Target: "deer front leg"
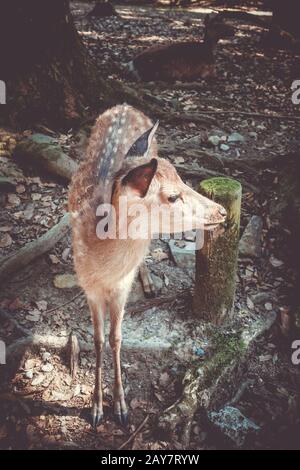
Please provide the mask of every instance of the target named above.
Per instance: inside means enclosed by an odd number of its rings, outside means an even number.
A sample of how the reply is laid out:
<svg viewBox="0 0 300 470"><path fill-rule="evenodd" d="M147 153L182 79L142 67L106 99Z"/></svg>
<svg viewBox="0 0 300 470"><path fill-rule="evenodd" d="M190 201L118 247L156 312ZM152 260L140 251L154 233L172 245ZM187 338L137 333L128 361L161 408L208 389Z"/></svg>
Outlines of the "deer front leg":
<svg viewBox="0 0 300 470"><path fill-rule="evenodd" d="M120 425L126 426L128 422L128 414L122 382L120 352L121 348L122 334L121 329L124 312L125 299L117 298L111 301L110 308L111 327L110 329L109 342L113 353L114 371L115 375L114 386L114 414L117 421Z"/></svg>
<svg viewBox="0 0 300 470"><path fill-rule="evenodd" d="M103 403L102 380L102 368L103 352L105 340L104 331L105 309L105 305L94 301L88 300L89 305L92 317L94 328L94 339L96 358L95 385L93 397L92 410L92 424L95 429L100 423L103 417Z"/></svg>

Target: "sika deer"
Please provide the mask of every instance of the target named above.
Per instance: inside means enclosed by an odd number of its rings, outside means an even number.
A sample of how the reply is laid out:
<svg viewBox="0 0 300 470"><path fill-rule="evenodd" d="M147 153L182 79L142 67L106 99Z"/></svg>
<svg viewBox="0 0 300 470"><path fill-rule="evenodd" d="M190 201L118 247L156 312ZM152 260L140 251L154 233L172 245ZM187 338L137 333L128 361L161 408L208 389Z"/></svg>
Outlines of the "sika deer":
<svg viewBox="0 0 300 470"><path fill-rule="evenodd" d="M215 50L219 39L233 36L233 28L224 22L220 14L215 15L207 15L205 19L205 32L203 41L193 42L181 42L152 47L137 55L132 61L127 64L127 68L135 77L144 81L173 81L177 80L188 81L192 81L201 78L216 77L215 58Z"/></svg>
<svg viewBox="0 0 300 470"><path fill-rule="evenodd" d="M188 229L200 227L203 222L208 229L224 221L226 212L223 207L200 195L183 183L172 164L168 161L157 156L157 144L154 135L157 127L141 112L125 104L108 110L98 118L92 131L86 157L72 181L69 193L69 209L72 215L74 262L79 281L86 294L93 321L96 358L96 376L92 412L93 425L97 427L103 415L102 380L102 360L104 344L104 324L106 309L109 310L111 322L109 340L113 355L115 373L114 396L114 412L120 423L125 424L127 420L127 411L121 377L120 351L121 345L121 327L125 303L131 287L135 274L147 251L153 234L151 228L147 228L147 236L139 239L129 235L125 237L121 234L122 224L128 226L135 219L131 211L135 204L140 204L149 214L152 204L165 205L170 208L177 207L177 216L171 217L171 230L175 232L182 231L182 226L179 222L180 215L188 213L188 209L203 209L203 217L200 221L196 216L190 217ZM115 238L105 238L108 233L108 222L114 210L117 216L117 228ZM104 203L110 203L107 219L96 215ZM119 204L122 197L126 199L129 211L125 214L121 213ZM98 227L105 220L105 231L99 234Z"/></svg>

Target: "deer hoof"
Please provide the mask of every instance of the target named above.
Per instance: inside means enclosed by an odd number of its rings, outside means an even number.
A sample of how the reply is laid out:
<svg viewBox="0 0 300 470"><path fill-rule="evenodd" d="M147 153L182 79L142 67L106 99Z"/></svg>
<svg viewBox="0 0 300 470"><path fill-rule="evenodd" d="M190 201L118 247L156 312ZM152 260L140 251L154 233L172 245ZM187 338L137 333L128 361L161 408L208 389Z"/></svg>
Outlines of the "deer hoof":
<svg viewBox="0 0 300 470"><path fill-rule="evenodd" d="M92 411L91 415L92 419L92 425L95 430L100 424L103 418L103 414L102 407L101 408L98 404L94 403L92 407Z"/></svg>
<svg viewBox="0 0 300 470"><path fill-rule="evenodd" d="M127 411L126 412L116 413L114 413L115 420L117 424L122 426L123 427L127 427L129 422L129 415Z"/></svg>

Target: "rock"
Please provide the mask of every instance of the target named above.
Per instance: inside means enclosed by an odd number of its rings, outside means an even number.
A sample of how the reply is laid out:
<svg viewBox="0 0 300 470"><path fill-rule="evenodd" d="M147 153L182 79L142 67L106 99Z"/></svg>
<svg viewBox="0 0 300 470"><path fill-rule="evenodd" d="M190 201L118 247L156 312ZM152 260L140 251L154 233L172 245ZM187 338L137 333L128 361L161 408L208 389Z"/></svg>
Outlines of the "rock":
<svg viewBox="0 0 300 470"><path fill-rule="evenodd" d="M12 237L7 233L4 233L4 234L0 236L0 248L5 248L9 246L13 243Z"/></svg>
<svg viewBox="0 0 300 470"><path fill-rule="evenodd" d="M167 372L163 372L160 376L159 381L159 385L164 388L168 386L167 385L170 383L170 377L168 373Z"/></svg>
<svg viewBox="0 0 300 470"><path fill-rule="evenodd" d="M234 133L230 134L227 140L230 143L244 142L245 140L245 139L241 134L237 132L232 132Z"/></svg>
<svg viewBox="0 0 300 470"><path fill-rule="evenodd" d="M210 143L214 146L217 147L219 144L221 140L219 136L215 135L211 135L210 137L209 135L208 142Z"/></svg>
<svg viewBox="0 0 300 470"><path fill-rule="evenodd" d="M194 242L196 239L196 231L190 230L192 231L188 231L184 232L184 240L189 241L190 241Z"/></svg>
<svg viewBox="0 0 300 470"><path fill-rule="evenodd" d="M251 298L254 304L257 305L261 304L264 302L265 302L270 299L271 295L270 293L266 292L259 292L255 294L253 294L252 293Z"/></svg>
<svg viewBox="0 0 300 470"><path fill-rule="evenodd" d="M204 357L205 355L205 351L200 347L194 347L193 350L194 354L199 357Z"/></svg>
<svg viewBox="0 0 300 470"><path fill-rule="evenodd" d="M51 394L51 399L55 401L67 401L71 399L73 395L73 391L69 391L66 393L59 391L53 390Z"/></svg>
<svg viewBox="0 0 300 470"><path fill-rule="evenodd" d="M239 243L239 255L246 257L261 257L261 238L262 234L263 222L262 218L259 216L253 215L250 220L244 231Z"/></svg>
<svg viewBox="0 0 300 470"><path fill-rule="evenodd" d="M24 373L24 376L26 379L30 379L30 381L33 377L33 370L28 370Z"/></svg>
<svg viewBox="0 0 300 470"><path fill-rule="evenodd" d="M284 262L278 259L273 256L271 256L269 262L270 260L271 265L276 268L282 267L284 263Z"/></svg>
<svg viewBox="0 0 300 470"><path fill-rule="evenodd" d="M34 214L34 205L31 203L29 203L26 207L24 211L24 215L26 221L31 220Z"/></svg>
<svg viewBox="0 0 300 470"><path fill-rule="evenodd" d="M41 368L42 371L45 372L51 372L53 369L54 368L52 364L50 363L45 363L47 364L43 364Z"/></svg>
<svg viewBox="0 0 300 470"><path fill-rule="evenodd" d="M161 291L164 286L164 281L158 276L153 273L151 273L151 277L154 285L154 288L157 295L160 291Z"/></svg>
<svg viewBox="0 0 300 470"><path fill-rule="evenodd" d="M230 150L230 147L226 144L222 143L220 146L220 148L221 150L226 152Z"/></svg>
<svg viewBox="0 0 300 470"><path fill-rule="evenodd" d="M218 428L221 433L234 442L237 447L242 447L250 437L252 437L257 434L260 429L255 423L243 415L237 408L230 406L226 406L217 412L212 411L208 413L209 420Z"/></svg>
<svg viewBox="0 0 300 470"><path fill-rule="evenodd" d="M175 240L171 239L168 244L173 258L176 264L181 267L186 268L195 268L195 256L196 242L187 242L189 241L184 242L181 240Z"/></svg>
<svg viewBox="0 0 300 470"><path fill-rule="evenodd" d="M27 371L28 370L30 370L34 368L36 364L36 360L34 359L27 359L24 365L24 369Z"/></svg>
<svg viewBox="0 0 300 470"><path fill-rule="evenodd" d="M39 310L35 309L33 309L33 310L29 312L30 313L26 315L26 320L34 322L38 322L40 320L41 312Z"/></svg>
<svg viewBox="0 0 300 470"><path fill-rule="evenodd" d="M20 205L21 201L19 197L15 194L14 193L10 193L9 195L8 193L7 199L9 204L13 206L17 206Z"/></svg>
<svg viewBox="0 0 300 470"><path fill-rule="evenodd" d="M265 354L267 355L263 355L259 356L259 361L261 362L265 362L271 360L273 356L270 354Z"/></svg>
<svg viewBox="0 0 300 470"><path fill-rule="evenodd" d="M15 190L15 183L13 179L8 177L2 176L0 176L0 193L7 193L11 192Z"/></svg>
<svg viewBox="0 0 300 470"><path fill-rule="evenodd" d="M268 302L266 303L265 304L265 308L267 311L271 311L273 308L273 307L272 303Z"/></svg>
<svg viewBox="0 0 300 470"><path fill-rule="evenodd" d="M45 379L45 376L41 374L38 375L32 380L31 385L33 386L37 386L41 384Z"/></svg>
<svg viewBox="0 0 300 470"><path fill-rule="evenodd" d="M56 275L53 282L55 287L60 289L71 288L77 287L78 285L77 279L75 275L71 274L59 274L61 275Z"/></svg>
<svg viewBox="0 0 300 470"><path fill-rule="evenodd" d="M42 357L43 362L48 362L51 358L51 354L48 352L43 352Z"/></svg>

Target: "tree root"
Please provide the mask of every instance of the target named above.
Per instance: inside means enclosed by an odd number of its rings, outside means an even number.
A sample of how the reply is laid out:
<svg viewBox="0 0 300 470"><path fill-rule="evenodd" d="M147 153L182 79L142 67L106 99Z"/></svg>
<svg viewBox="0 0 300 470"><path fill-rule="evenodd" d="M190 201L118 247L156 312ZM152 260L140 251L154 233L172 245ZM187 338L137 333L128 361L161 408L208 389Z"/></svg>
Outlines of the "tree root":
<svg viewBox="0 0 300 470"><path fill-rule="evenodd" d="M34 241L28 243L17 252L1 260L0 275L0 280L9 279L10 275L23 268L29 264L33 260L52 249L55 244L68 233L69 227L69 214L67 213L62 218L59 223L54 226L50 230Z"/></svg>
<svg viewBox="0 0 300 470"><path fill-rule="evenodd" d="M275 322L276 318L275 314L264 320L259 320L240 333L238 337L225 337L223 342L220 342L220 332L215 339L215 352L203 365L191 367L186 373L183 380L183 389L181 397L171 406L165 410L158 420L158 429L162 436L167 439L180 441L184 449L189 446L191 428L195 414L199 407L206 409L213 407L221 398L223 402L228 400L229 396L225 397L224 395L235 395L239 384L236 376L241 369L241 365L245 363L249 349L255 340L271 328ZM230 378L231 387L224 387L224 382Z"/></svg>

